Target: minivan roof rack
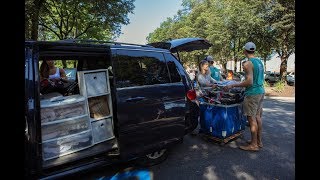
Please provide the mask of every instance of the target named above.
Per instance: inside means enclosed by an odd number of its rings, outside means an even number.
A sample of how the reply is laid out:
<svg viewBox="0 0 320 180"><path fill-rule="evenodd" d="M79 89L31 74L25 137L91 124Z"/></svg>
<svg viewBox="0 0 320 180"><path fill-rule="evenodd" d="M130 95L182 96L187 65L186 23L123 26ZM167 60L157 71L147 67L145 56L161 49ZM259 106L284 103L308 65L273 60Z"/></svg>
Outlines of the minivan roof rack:
<svg viewBox="0 0 320 180"><path fill-rule="evenodd" d="M92 40L76 39L62 39L64 40L59 40L55 42L62 42L79 43L95 43L106 44L110 44L122 46L122 45L127 46L134 46L145 47L149 47L154 48L153 46L149 45L145 45L129 43L118 42L108 41L96 40Z"/></svg>

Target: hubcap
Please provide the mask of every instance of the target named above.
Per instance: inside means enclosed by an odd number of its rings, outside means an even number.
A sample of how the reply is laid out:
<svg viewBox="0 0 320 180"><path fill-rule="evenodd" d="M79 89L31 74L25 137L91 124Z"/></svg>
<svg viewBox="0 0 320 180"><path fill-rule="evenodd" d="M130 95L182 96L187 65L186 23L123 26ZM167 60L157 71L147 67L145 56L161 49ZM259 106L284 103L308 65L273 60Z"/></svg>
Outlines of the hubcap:
<svg viewBox="0 0 320 180"><path fill-rule="evenodd" d="M156 159L160 157L165 153L166 149L162 149L162 150L151 153L147 155L146 156L151 159Z"/></svg>

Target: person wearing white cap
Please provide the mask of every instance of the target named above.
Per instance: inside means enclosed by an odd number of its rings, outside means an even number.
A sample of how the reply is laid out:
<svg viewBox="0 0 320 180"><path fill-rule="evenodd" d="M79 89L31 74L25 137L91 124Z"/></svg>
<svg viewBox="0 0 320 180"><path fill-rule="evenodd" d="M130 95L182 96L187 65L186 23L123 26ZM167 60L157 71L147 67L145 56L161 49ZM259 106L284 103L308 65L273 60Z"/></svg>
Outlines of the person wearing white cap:
<svg viewBox="0 0 320 180"><path fill-rule="evenodd" d="M210 65L209 68L211 72L211 77L217 81L222 81L223 79L223 77L222 77L219 69L214 66L214 62L215 63L213 58L212 56L208 56L204 59L208 61Z"/></svg>
<svg viewBox="0 0 320 180"><path fill-rule="evenodd" d="M244 62L243 68L245 73L245 80L239 83L232 84L225 86L225 90L229 90L230 88L237 87L246 87L245 92L245 97L243 103L243 109L244 115L246 115L249 122L251 134L251 141L248 141L249 145L245 146L238 147L243 150L250 151L257 151L263 147L262 142L262 105L264 97L265 92L263 84L264 80L264 68L261 60L255 57L254 53L256 49L256 45L252 42L247 42L244 47L244 51L243 51L245 55L248 59L248 61Z"/></svg>

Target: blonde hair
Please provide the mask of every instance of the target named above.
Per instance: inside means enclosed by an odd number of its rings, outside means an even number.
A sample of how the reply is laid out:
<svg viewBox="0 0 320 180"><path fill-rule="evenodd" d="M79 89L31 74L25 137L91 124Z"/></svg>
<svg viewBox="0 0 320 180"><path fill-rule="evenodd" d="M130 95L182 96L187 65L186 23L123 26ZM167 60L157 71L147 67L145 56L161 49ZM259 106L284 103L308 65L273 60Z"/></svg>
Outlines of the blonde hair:
<svg viewBox="0 0 320 180"><path fill-rule="evenodd" d="M205 60L201 60L199 64L199 71L200 69L199 73L202 73L203 66L206 64L210 65L209 64L209 62ZM211 73L210 70L207 70L205 74L210 74Z"/></svg>

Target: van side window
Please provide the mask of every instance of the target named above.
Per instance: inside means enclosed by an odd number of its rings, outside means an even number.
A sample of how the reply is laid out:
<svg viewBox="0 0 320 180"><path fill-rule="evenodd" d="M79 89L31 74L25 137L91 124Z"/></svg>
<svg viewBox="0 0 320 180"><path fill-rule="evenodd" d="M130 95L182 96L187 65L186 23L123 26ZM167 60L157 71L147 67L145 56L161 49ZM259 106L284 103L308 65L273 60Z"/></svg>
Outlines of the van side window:
<svg viewBox="0 0 320 180"><path fill-rule="evenodd" d="M179 73L178 72L177 68L174 61L175 61L175 60L172 54L167 53L163 54L165 55L166 60L170 74L171 80L172 83L177 82L181 82L182 80Z"/></svg>
<svg viewBox="0 0 320 180"><path fill-rule="evenodd" d="M92 57L88 57L82 58L83 62L82 69L85 70L91 70L100 69L104 69L111 65L111 63L109 59L108 61L108 56L101 54L102 55Z"/></svg>
<svg viewBox="0 0 320 180"><path fill-rule="evenodd" d="M118 50L117 53L118 58L114 65L115 66L114 70L117 88L137 86L148 85L160 84L169 83L170 81L164 58L162 53L156 52L141 51L127 50Z"/></svg>

